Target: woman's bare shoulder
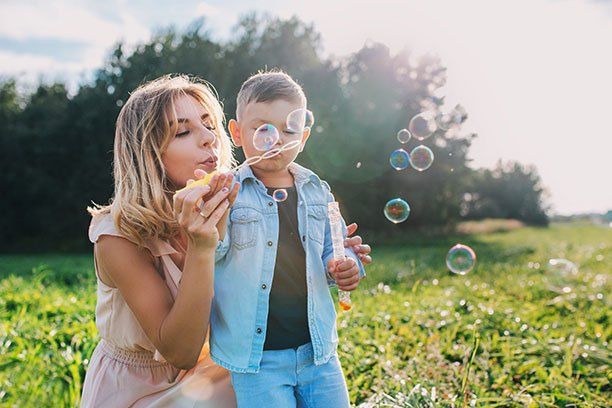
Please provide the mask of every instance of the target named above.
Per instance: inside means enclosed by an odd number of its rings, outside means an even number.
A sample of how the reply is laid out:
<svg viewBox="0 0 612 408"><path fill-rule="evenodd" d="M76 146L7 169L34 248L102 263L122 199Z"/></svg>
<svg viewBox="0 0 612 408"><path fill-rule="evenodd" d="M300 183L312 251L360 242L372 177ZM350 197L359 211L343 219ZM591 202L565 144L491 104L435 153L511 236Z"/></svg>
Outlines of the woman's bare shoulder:
<svg viewBox="0 0 612 408"><path fill-rule="evenodd" d="M99 278L107 285L113 287L117 287L117 281L127 278L126 274L136 277L139 275L153 273L157 274L155 266L155 258L148 249L139 246L135 243L123 237L114 235L102 235L94 245L94 251L97 261Z"/></svg>

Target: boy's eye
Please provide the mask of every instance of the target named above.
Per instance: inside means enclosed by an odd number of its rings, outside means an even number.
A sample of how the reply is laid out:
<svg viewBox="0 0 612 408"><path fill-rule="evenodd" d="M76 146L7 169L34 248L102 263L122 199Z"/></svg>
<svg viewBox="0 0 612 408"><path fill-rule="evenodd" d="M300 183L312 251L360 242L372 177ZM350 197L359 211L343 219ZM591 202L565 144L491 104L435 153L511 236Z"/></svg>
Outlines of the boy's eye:
<svg viewBox="0 0 612 408"><path fill-rule="evenodd" d="M296 135L298 132L291 130L283 130L283 133L290 135Z"/></svg>
<svg viewBox="0 0 612 408"><path fill-rule="evenodd" d="M176 133L176 137L181 137L186 135L190 132L188 130L186 131L181 132L177 134Z"/></svg>

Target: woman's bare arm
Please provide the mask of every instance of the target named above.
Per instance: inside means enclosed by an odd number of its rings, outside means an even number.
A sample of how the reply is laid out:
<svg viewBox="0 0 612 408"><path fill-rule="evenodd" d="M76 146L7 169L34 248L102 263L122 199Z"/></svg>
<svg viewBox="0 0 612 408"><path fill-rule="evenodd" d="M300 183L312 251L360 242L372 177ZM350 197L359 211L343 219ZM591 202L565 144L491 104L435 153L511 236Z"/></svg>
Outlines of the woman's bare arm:
<svg viewBox="0 0 612 408"><path fill-rule="evenodd" d="M152 255L126 239L114 236L102 236L96 244L96 252L101 279L109 279L114 287L118 288L127 303L149 339L169 363L178 368L189 369L197 363L208 330L214 283L214 255L219 236L216 225L230 206L228 189L219 191L207 201L207 205L203 211L204 217L196 210L196 202L210 192L210 186L194 188L176 195L174 199L174 213L178 222L188 239L188 245L181 280L174 301L167 286L157 271Z"/></svg>
<svg viewBox="0 0 612 408"><path fill-rule="evenodd" d="M95 245L98 258L98 266L111 281L112 285L119 290L149 339L169 363L178 368L189 369L196 363L205 339L208 327L213 289L214 251L186 254L185 264L176 299L173 300L167 285L157 271L151 255L124 238L113 236L102 236Z"/></svg>

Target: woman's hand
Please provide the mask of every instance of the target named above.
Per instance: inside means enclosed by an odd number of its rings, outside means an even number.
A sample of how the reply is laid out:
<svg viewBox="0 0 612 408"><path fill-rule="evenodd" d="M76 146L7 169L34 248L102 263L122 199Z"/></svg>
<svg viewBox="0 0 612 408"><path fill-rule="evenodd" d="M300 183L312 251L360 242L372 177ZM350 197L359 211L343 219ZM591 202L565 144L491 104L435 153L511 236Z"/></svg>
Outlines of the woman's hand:
<svg viewBox="0 0 612 408"><path fill-rule="evenodd" d="M227 220L229 215L229 211L236 199L241 184L237 182L234 183L234 178L232 174L228 173L226 174L220 174L219 177L213 175L213 178L209 184L211 187L211 192L208 194L211 195L225 187L230 190L228 198L229 202L229 207L225 212L217 224L217 228L219 236L218 239L223 240L225 236L227 225ZM196 169L194 173L195 179L200 179L206 176L206 172L200 169Z"/></svg>
<svg viewBox="0 0 612 408"><path fill-rule="evenodd" d="M353 223L347 226L348 233L347 237L344 241L344 246L347 248L352 248L355 253L359 258L364 265L372 263L372 259L370 255L371 251L371 247L367 244L363 244L361 236L358 235L351 237L356 231L358 227L357 223Z"/></svg>
<svg viewBox="0 0 612 408"><path fill-rule="evenodd" d="M229 175L222 174L214 176L209 185L199 186L182 191L173 196L173 208L174 216L183 232L187 236L189 248L206 249L215 249L219 239L219 233L216 226L229 208L230 204L229 196L231 191L225 184ZM197 205L203 200L203 205Z"/></svg>

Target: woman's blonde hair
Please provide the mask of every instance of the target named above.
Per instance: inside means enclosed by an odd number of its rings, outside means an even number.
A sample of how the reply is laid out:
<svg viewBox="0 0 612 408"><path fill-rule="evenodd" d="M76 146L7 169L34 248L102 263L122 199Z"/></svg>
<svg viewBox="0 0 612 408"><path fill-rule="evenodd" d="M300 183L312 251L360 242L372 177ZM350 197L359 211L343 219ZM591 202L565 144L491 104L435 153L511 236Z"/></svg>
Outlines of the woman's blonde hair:
<svg viewBox="0 0 612 408"><path fill-rule="evenodd" d="M113 166L114 180L114 195L107 206L95 205L86 209L93 216L110 213L118 229L129 239L141 246L147 241L153 239L161 239L166 241L178 234L179 228L173 215L172 196L173 192L162 161L162 155L176 132L178 127L175 104L180 96L190 96L196 99L209 113L219 141L219 170L227 170L234 166L235 162L231 140L225 131L225 119L221 104L212 85L202 80L182 75L166 75L138 87L130 96L119 113L116 125Z"/></svg>

